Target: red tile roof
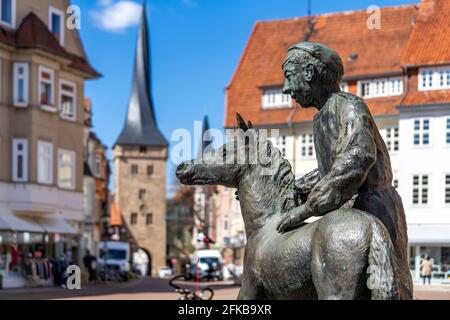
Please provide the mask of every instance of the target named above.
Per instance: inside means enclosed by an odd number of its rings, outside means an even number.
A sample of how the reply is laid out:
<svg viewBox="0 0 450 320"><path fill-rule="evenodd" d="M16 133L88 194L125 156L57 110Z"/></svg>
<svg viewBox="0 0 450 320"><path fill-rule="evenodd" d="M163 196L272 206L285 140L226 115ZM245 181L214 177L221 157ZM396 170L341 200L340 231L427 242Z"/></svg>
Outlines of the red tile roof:
<svg viewBox="0 0 450 320"><path fill-rule="evenodd" d="M235 73L226 91L227 99L225 121L225 127L235 126L235 113L240 112L244 118L251 119L255 125L282 124L287 122L292 109L261 110L261 88L266 86L281 85L284 81L281 65L285 58L288 47L308 37L308 41L324 43L334 49L341 55L345 70L345 78L369 77L374 75L401 74L402 68L400 61L404 53L412 27L414 18L418 11L418 7L415 5L381 8L381 29L368 30L367 23L368 15L366 11L357 11L323 15L315 17L314 31L308 36L308 17L256 23ZM390 101L399 103L400 97L394 98L368 100L368 104L374 115L386 113L398 113L394 105L390 105ZM311 121L315 111L302 109L296 112L292 120L296 122ZM351 54L357 54L357 58L352 61L348 59Z"/></svg>
<svg viewBox="0 0 450 320"><path fill-rule="evenodd" d="M430 65L441 64L450 62L450 0L422 0L416 24L413 30L406 50L401 62L406 65Z"/></svg>
<svg viewBox="0 0 450 320"><path fill-rule="evenodd" d="M70 67L83 72L93 78L97 78L101 76L89 63L85 57L81 57L70 53L63 47L62 47L57 39L49 30L43 21L35 14L31 11L23 20L15 33L0 27L0 42L21 49L39 49L58 56L70 60Z"/></svg>
<svg viewBox="0 0 450 320"><path fill-rule="evenodd" d="M408 92L400 103L401 107L417 106L424 105L431 105L446 104L450 103L450 90L433 90L431 91L424 91Z"/></svg>

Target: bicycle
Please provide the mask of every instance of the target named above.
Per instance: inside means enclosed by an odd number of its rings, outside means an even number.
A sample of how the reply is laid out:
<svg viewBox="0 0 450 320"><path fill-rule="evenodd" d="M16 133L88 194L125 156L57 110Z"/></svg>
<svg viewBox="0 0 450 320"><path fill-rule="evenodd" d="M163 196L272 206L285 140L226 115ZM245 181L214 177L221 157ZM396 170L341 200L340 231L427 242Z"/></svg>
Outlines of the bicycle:
<svg viewBox="0 0 450 320"><path fill-rule="evenodd" d="M196 294L196 293L188 289L179 287L179 286L173 283L177 280L181 280L185 281L189 278L185 275L179 275L174 277L169 281L169 285L175 289L175 292L179 293L182 296L177 299L180 300L212 300L214 296L214 291L211 287L206 287L201 290L200 294ZM205 295L205 293L209 293L209 295Z"/></svg>

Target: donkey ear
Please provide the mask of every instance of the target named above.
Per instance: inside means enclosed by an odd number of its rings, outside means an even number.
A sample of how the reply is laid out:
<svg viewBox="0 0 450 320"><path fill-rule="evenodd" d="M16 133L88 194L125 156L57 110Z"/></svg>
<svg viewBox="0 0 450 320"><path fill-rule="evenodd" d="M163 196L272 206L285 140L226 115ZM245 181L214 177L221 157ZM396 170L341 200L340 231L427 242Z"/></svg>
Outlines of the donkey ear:
<svg viewBox="0 0 450 320"><path fill-rule="evenodd" d="M247 131L248 129L248 128L244 120L240 114L238 113L236 113L237 120L238 126L238 127L244 131Z"/></svg>
<svg viewBox="0 0 450 320"><path fill-rule="evenodd" d="M248 129L254 129L253 125L251 121L248 121L248 125L247 123Z"/></svg>

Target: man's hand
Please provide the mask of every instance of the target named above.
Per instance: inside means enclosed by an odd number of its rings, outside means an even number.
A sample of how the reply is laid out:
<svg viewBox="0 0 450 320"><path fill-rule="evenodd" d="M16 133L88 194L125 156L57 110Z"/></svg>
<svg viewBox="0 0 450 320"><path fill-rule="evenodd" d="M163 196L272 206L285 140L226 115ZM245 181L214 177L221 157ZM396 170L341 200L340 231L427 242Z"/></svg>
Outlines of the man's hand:
<svg viewBox="0 0 450 320"><path fill-rule="evenodd" d="M280 223L278 225L276 230L280 233L284 233L289 230L297 228L301 226L304 222L304 221L313 216L310 210L303 204L297 207L296 207L289 212L285 214Z"/></svg>

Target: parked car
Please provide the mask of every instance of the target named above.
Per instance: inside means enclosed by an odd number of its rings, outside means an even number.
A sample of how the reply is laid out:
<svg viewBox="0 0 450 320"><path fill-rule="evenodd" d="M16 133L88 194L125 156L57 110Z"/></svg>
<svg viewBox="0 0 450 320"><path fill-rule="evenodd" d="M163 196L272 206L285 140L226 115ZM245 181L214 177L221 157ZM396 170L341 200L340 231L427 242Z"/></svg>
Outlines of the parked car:
<svg viewBox="0 0 450 320"><path fill-rule="evenodd" d="M198 250L194 255L192 260L192 264L190 270L191 276L195 279L198 273L200 280L223 280L223 274L222 270L223 264L222 256L218 250ZM197 268L199 269L197 272Z"/></svg>
<svg viewBox="0 0 450 320"><path fill-rule="evenodd" d="M130 269L130 248L128 243L122 242L110 241L105 242L100 242L99 247L99 256L98 263L100 271L99 275L101 279L106 280L119 280L128 281Z"/></svg>
<svg viewBox="0 0 450 320"><path fill-rule="evenodd" d="M165 266L167 267L163 267L159 268L159 277L162 278L169 278L173 276L173 270L169 267Z"/></svg>

